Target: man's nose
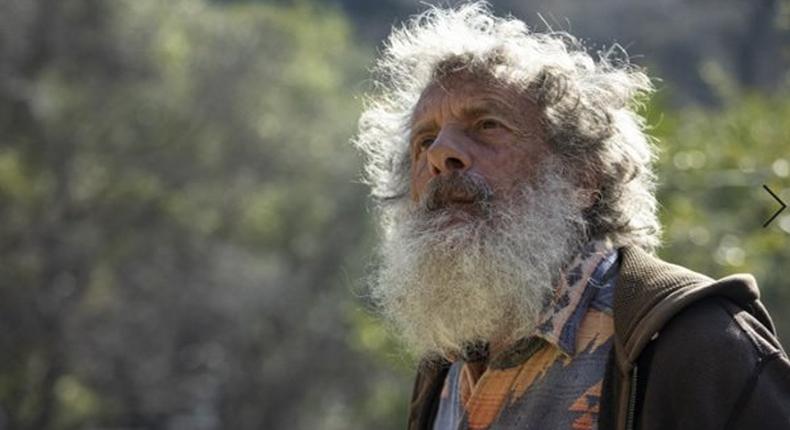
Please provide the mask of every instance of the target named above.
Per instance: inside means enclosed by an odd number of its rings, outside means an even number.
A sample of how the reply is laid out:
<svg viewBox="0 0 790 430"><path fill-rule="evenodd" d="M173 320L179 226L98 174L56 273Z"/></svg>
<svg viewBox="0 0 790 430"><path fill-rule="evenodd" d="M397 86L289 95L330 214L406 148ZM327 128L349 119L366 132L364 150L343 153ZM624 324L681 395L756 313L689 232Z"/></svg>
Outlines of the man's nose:
<svg viewBox="0 0 790 430"><path fill-rule="evenodd" d="M472 161L469 151L470 139L461 131L454 128L443 128L434 141L427 150L427 158L430 165L430 169L433 176L452 173L455 171L466 171L471 167Z"/></svg>

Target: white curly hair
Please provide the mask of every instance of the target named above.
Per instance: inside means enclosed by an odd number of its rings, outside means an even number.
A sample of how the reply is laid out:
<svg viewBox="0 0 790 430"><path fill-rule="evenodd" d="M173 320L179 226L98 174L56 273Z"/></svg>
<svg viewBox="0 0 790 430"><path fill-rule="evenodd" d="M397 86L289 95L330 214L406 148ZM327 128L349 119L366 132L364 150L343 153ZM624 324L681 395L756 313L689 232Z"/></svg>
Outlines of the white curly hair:
<svg viewBox="0 0 790 430"><path fill-rule="evenodd" d="M572 176L580 182L595 184L596 203L584 212L590 238L609 238L617 246L634 245L653 252L659 243L660 225L656 214L655 177L652 168L656 153L651 138L645 133L645 121L636 111L639 105L653 90L650 79L624 56L617 61L612 54L623 50L611 49L594 60L575 37L563 32L534 33L521 21L512 17L500 18L493 15L487 2L475 2L448 9L433 7L392 31L374 67L374 85L367 97L354 143L365 155L365 178L380 209L386 211L389 203L408 199L410 161L408 139L411 115L423 91L439 78L462 70L485 75L525 93L540 107L549 142Z"/></svg>

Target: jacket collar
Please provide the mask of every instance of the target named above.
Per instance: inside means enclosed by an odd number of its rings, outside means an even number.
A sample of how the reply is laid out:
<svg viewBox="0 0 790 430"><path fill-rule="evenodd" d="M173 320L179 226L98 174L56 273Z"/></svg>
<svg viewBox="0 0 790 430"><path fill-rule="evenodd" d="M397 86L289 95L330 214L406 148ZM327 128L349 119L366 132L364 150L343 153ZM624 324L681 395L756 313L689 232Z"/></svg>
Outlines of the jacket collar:
<svg viewBox="0 0 790 430"><path fill-rule="evenodd" d="M619 275L614 294L615 351L618 367L624 374L628 372L646 344L653 338L668 320L689 304L706 296L715 295L724 296L739 302L751 302L759 298L759 292L754 278L748 274L737 274L723 278L717 282L706 276L674 264L667 263L639 248L628 246L620 249L621 261Z"/></svg>

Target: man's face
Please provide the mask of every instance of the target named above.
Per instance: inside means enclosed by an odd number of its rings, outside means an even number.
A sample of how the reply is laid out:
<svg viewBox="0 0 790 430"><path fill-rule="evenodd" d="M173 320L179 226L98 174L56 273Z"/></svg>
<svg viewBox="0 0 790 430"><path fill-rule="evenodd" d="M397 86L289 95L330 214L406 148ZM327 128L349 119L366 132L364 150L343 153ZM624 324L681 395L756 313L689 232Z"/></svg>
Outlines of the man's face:
<svg viewBox="0 0 790 430"><path fill-rule="evenodd" d="M382 206L383 238L381 249L382 262L372 294L387 318L394 323L398 332L418 355L434 354L446 357L456 355L467 345L488 342L493 349L526 335L532 330L562 268L577 251L584 239L585 225L578 187L566 176L562 160L550 151L541 126L538 108L517 91L465 75L457 74L428 87L417 104L411 126L411 197Z"/></svg>
<svg viewBox="0 0 790 430"><path fill-rule="evenodd" d="M427 208L470 210L473 197L458 191L436 192L436 185L448 177L474 177L488 187L494 199L508 199L521 185L533 182L541 164L551 153L541 124L539 108L523 94L502 85L496 85L485 79L464 74L455 74L431 85L424 91L414 111L411 124L410 148L411 154L411 200L423 203L426 197L434 199Z"/></svg>

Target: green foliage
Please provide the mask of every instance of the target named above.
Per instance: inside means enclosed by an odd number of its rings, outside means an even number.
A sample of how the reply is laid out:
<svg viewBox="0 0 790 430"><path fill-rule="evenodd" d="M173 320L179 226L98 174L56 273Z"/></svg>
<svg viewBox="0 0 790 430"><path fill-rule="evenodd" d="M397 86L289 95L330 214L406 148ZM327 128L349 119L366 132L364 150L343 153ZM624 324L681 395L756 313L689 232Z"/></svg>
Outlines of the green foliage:
<svg viewBox="0 0 790 430"><path fill-rule="evenodd" d="M0 240L3 245L0 296L0 406L10 428L59 429L93 427L166 428L328 428L321 421L331 414L335 428L376 427L386 409L357 419L353 409L383 392L376 380L396 377L347 344L348 273L358 274L366 259L358 251L368 229L362 185L353 183L359 164L348 143L360 107L348 89L363 78L365 54L350 43L348 23L337 12L301 4L290 8L261 5L217 6L198 1L39 1L32 8L19 7L2 25L20 37L3 46L7 72L0 80L0 128L4 137L0 150ZM365 383L349 384L364 371L369 377Z"/></svg>
<svg viewBox="0 0 790 430"><path fill-rule="evenodd" d="M773 95L743 94L729 100L729 104L719 110L683 109L660 116L654 107L650 122L658 125L655 131L661 142L661 153L658 165L665 246L661 253L666 258L712 276L720 277L737 272L749 272L755 274L763 294L763 299L773 316L783 339L790 335L790 291L783 273L784 266L790 259L790 250L787 246L790 230L790 214L786 211L764 229L763 224L781 207L762 187L765 183L786 202L790 201L790 124L786 120L790 115L790 103L786 94L780 92Z"/></svg>

